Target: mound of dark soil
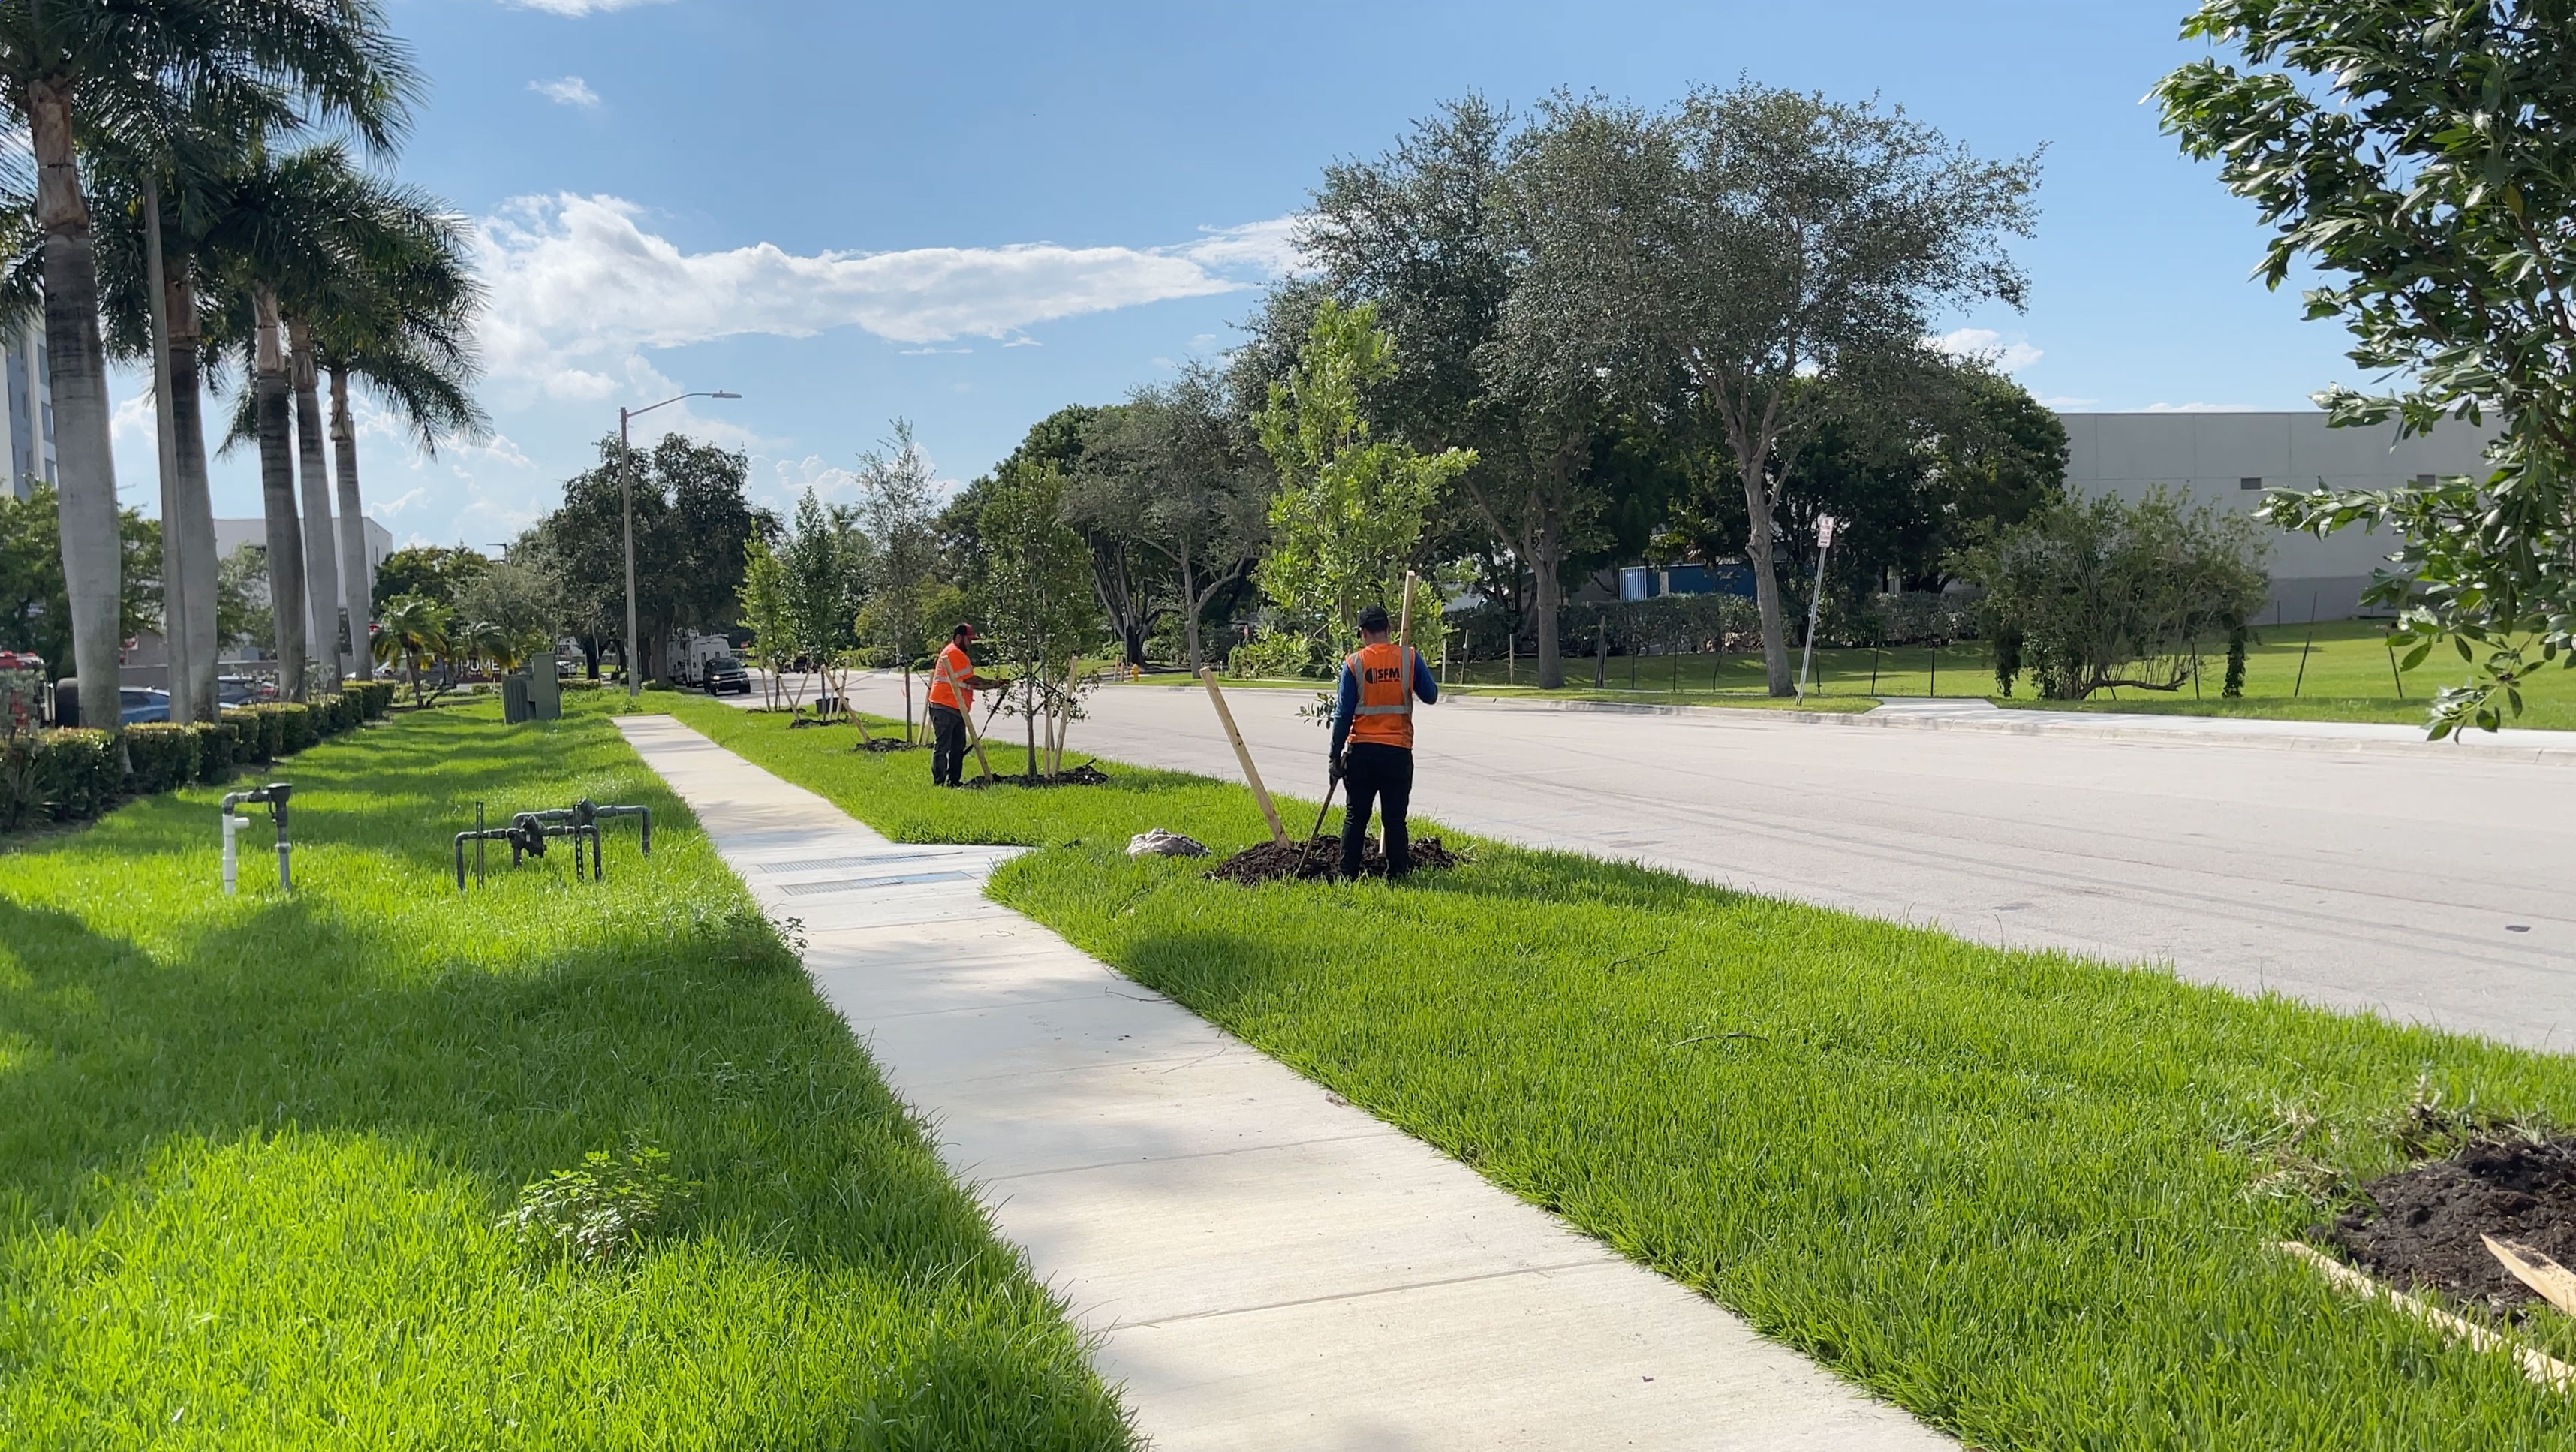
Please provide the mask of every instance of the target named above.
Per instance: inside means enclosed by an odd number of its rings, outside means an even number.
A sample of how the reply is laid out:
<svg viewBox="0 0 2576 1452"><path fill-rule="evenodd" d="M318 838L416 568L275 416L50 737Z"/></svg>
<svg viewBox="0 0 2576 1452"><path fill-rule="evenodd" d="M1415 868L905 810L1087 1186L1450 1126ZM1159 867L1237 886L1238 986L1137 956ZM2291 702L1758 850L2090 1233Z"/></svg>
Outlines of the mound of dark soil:
<svg viewBox="0 0 2576 1452"><path fill-rule="evenodd" d="M1339 838L1318 835L1301 846L1264 842L1237 853L1206 873L1206 877L1249 885L1277 880L1317 880L1338 877L1341 851ZM1459 866L1461 859L1446 850L1440 838L1429 837L1412 840L1408 852L1413 870L1440 870ZM1388 866L1377 837L1365 839L1361 871L1363 877L1386 877Z"/></svg>
<svg viewBox="0 0 2576 1452"><path fill-rule="evenodd" d="M853 744L852 750L877 753L889 753L921 749L918 744L905 742L899 738L870 737Z"/></svg>
<svg viewBox="0 0 2576 1452"><path fill-rule="evenodd" d="M2533 1249L2565 1264L2576 1263L2576 1137L2535 1144L2522 1140L2472 1144L2455 1156L2375 1180L2363 1188L2370 1203L2343 1214L2327 1234L2360 1264L2401 1288L2437 1288L2455 1298L2510 1310L2539 1298L2509 1274L2481 1242L2481 1234Z"/></svg>
<svg viewBox="0 0 2576 1452"><path fill-rule="evenodd" d="M1107 785L1112 779L1087 761L1081 765L1064 770L1051 778L1040 774L985 776L963 781L963 787L979 789L995 785L1010 785L1028 787Z"/></svg>

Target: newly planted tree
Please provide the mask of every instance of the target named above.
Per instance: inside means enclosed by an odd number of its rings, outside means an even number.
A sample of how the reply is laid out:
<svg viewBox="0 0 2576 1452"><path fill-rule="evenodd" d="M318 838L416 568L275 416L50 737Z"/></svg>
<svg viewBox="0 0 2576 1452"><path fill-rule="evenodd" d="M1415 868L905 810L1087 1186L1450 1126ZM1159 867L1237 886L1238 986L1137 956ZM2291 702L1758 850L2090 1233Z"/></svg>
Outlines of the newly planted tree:
<svg viewBox="0 0 2576 1452"><path fill-rule="evenodd" d="M1261 588L1298 629L1313 633L1334 651L1355 643L1357 613L1368 604L1394 605L1430 511L1450 482L1476 461L1474 453L1453 448L1428 456L1395 442L1374 438L1361 410L1362 390L1393 372L1389 339L1374 326L1373 309L1326 302L1317 311L1304 349L1286 382L1275 385L1257 423L1261 445L1276 466L1278 483L1269 508L1271 548L1257 570Z"/></svg>
<svg viewBox="0 0 2576 1452"><path fill-rule="evenodd" d="M1052 465L1021 462L998 473L981 511L980 532L987 554L986 609L994 639L1013 670L1014 705L1027 727L1030 777L1054 778L1061 770L1064 737L1081 710L1077 671L1081 651L1099 637L1101 624L1084 539L1064 522L1064 478Z"/></svg>
<svg viewBox="0 0 2576 1452"><path fill-rule="evenodd" d="M928 643L933 610L941 586L930 461L913 439L909 422L897 419L890 439L861 460L859 518L875 549L867 576L868 604L857 621L869 644L904 673L906 740L914 739L913 668Z"/></svg>

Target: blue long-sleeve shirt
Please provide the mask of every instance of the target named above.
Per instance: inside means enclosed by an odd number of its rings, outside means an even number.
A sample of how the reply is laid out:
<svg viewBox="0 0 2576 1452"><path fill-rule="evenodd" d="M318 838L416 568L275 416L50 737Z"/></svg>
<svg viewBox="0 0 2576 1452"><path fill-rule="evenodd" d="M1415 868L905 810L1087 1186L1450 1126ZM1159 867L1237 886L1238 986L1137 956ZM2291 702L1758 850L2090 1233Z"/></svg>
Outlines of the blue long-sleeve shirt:
<svg viewBox="0 0 2576 1452"><path fill-rule="evenodd" d="M1339 678L1339 686L1333 721L1329 759L1338 760L1343 752L1359 703L1360 685L1347 660ZM1407 650L1412 662L1412 689L1416 698L1427 705L1438 702L1439 687L1424 658L1418 651Z"/></svg>

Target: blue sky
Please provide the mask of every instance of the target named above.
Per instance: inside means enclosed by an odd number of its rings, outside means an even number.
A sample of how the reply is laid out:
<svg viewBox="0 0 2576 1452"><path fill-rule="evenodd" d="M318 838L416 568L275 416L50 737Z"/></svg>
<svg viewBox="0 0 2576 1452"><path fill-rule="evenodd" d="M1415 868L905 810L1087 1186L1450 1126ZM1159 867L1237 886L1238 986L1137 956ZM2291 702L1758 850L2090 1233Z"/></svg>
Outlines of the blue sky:
<svg viewBox="0 0 2576 1452"><path fill-rule="evenodd" d="M477 220L495 305L484 331L495 439L418 459L382 419L364 429L362 474L370 508L402 542L497 544L551 506L626 405L689 389L735 389L744 399L667 408L649 419L749 451L757 497L782 505L808 484L847 499L856 459L905 416L947 480L973 478L1056 406L1114 400L1191 354L1221 351L1287 254L1286 226L1331 158L1381 152L1417 117L1469 89L1520 104L1562 85L1650 103L1745 74L1768 83L1895 102L1989 156L2046 148L2039 234L2019 251L2035 282L2031 310L1944 319L1943 329L1983 330L2034 394L2068 407L2303 407L2313 389L2353 377L2340 328L2300 321L2298 299L2246 280L2264 239L2249 209L2176 151L2139 98L2180 59L2180 3L1696 3L905 6L772 0L388 0L432 87L398 170ZM154 495L141 380L125 379L117 443L127 501ZM215 461L218 514L257 513L254 461L242 454Z"/></svg>

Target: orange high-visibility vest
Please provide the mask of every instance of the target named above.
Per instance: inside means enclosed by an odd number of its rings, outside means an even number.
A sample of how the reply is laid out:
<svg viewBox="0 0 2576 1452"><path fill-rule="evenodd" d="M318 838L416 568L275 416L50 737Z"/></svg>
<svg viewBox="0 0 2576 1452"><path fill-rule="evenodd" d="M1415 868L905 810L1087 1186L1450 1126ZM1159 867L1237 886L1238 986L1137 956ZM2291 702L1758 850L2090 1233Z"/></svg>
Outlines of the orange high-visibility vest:
<svg viewBox="0 0 2576 1452"><path fill-rule="evenodd" d="M1411 681L1412 650L1389 643L1367 645L1347 658L1346 665L1358 683L1358 702L1348 740L1410 748L1413 744L1412 712L1415 699Z"/></svg>
<svg viewBox="0 0 2576 1452"><path fill-rule="evenodd" d="M944 648L937 659L928 698L931 705L948 707L964 714L971 711L974 692L961 683L974 674L971 660L963 649L952 642Z"/></svg>

